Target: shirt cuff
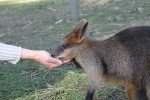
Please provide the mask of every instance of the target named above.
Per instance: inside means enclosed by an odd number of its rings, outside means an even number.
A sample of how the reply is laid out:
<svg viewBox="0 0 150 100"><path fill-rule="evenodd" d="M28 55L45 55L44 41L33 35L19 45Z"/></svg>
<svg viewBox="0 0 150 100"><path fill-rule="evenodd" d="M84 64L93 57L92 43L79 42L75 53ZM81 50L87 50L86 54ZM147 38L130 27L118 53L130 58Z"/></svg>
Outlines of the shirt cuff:
<svg viewBox="0 0 150 100"><path fill-rule="evenodd" d="M20 47L9 45L6 44L0 43L0 60L5 61L7 61L13 64L15 64L19 61L21 57L22 47Z"/></svg>

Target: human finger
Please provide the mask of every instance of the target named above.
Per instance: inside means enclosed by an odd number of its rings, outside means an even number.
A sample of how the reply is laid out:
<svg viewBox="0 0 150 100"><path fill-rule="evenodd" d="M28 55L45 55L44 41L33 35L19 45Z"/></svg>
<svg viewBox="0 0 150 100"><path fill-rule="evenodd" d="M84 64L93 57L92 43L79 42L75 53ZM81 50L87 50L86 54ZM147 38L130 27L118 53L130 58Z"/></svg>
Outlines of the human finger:
<svg viewBox="0 0 150 100"><path fill-rule="evenodd" d="M67 63L71 61L71 59L67 59L69 60L64 60L63 63Z"/></svg>
<svg viewBox="0 0 150 100"><path fill-rule="evenodd" d="M64 63L60 60L56 58L54 58L50 57L52 58L48 61L51 63L56 64L62 64Z"/></svg>

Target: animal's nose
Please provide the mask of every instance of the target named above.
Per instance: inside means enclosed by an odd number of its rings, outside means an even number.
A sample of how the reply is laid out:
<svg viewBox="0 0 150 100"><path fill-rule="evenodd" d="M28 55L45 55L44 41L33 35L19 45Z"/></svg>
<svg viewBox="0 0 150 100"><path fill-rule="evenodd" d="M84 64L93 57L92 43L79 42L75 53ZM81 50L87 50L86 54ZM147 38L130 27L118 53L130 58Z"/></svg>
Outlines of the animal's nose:
<svg viewBox="0 0 150 100"><path fill-rule="evenodd" d="M56 56L53 52L51 55L54 59Z"/></svg>

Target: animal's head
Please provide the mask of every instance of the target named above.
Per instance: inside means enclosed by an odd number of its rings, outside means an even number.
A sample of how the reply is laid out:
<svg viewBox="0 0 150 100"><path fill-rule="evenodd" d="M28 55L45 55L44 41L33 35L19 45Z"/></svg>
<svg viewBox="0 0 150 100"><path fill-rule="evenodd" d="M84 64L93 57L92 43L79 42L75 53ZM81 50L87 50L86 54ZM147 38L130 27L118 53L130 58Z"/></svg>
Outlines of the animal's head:
<svg viewBox="0 0 150 100"><path fill-rule="evenodd" d="M63 60L67 59L71 59L76 58L76 57L78 54L79 48L83 45L85 40L85 36L84 34L88 25L88 22L84 19L80 21L79 22L75 28L67 35L65 36L63 40L62 40L58 46L52 54L53 57Z"/></svg>

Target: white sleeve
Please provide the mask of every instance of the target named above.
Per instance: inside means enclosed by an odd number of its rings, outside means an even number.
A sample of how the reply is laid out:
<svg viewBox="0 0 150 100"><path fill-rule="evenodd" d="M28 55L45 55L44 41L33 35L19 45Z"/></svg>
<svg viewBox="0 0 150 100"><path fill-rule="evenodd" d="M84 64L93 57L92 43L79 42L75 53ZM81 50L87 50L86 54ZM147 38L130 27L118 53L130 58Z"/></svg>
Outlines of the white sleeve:
<svg viewBox="0 0 150 100"><path fill-rule="evenodd" d="M3 61L7 61L13 64L15 64L20 60L22 49L22 47L19 47L5 44L1 43L0 44L0 60Z"/></svg>

